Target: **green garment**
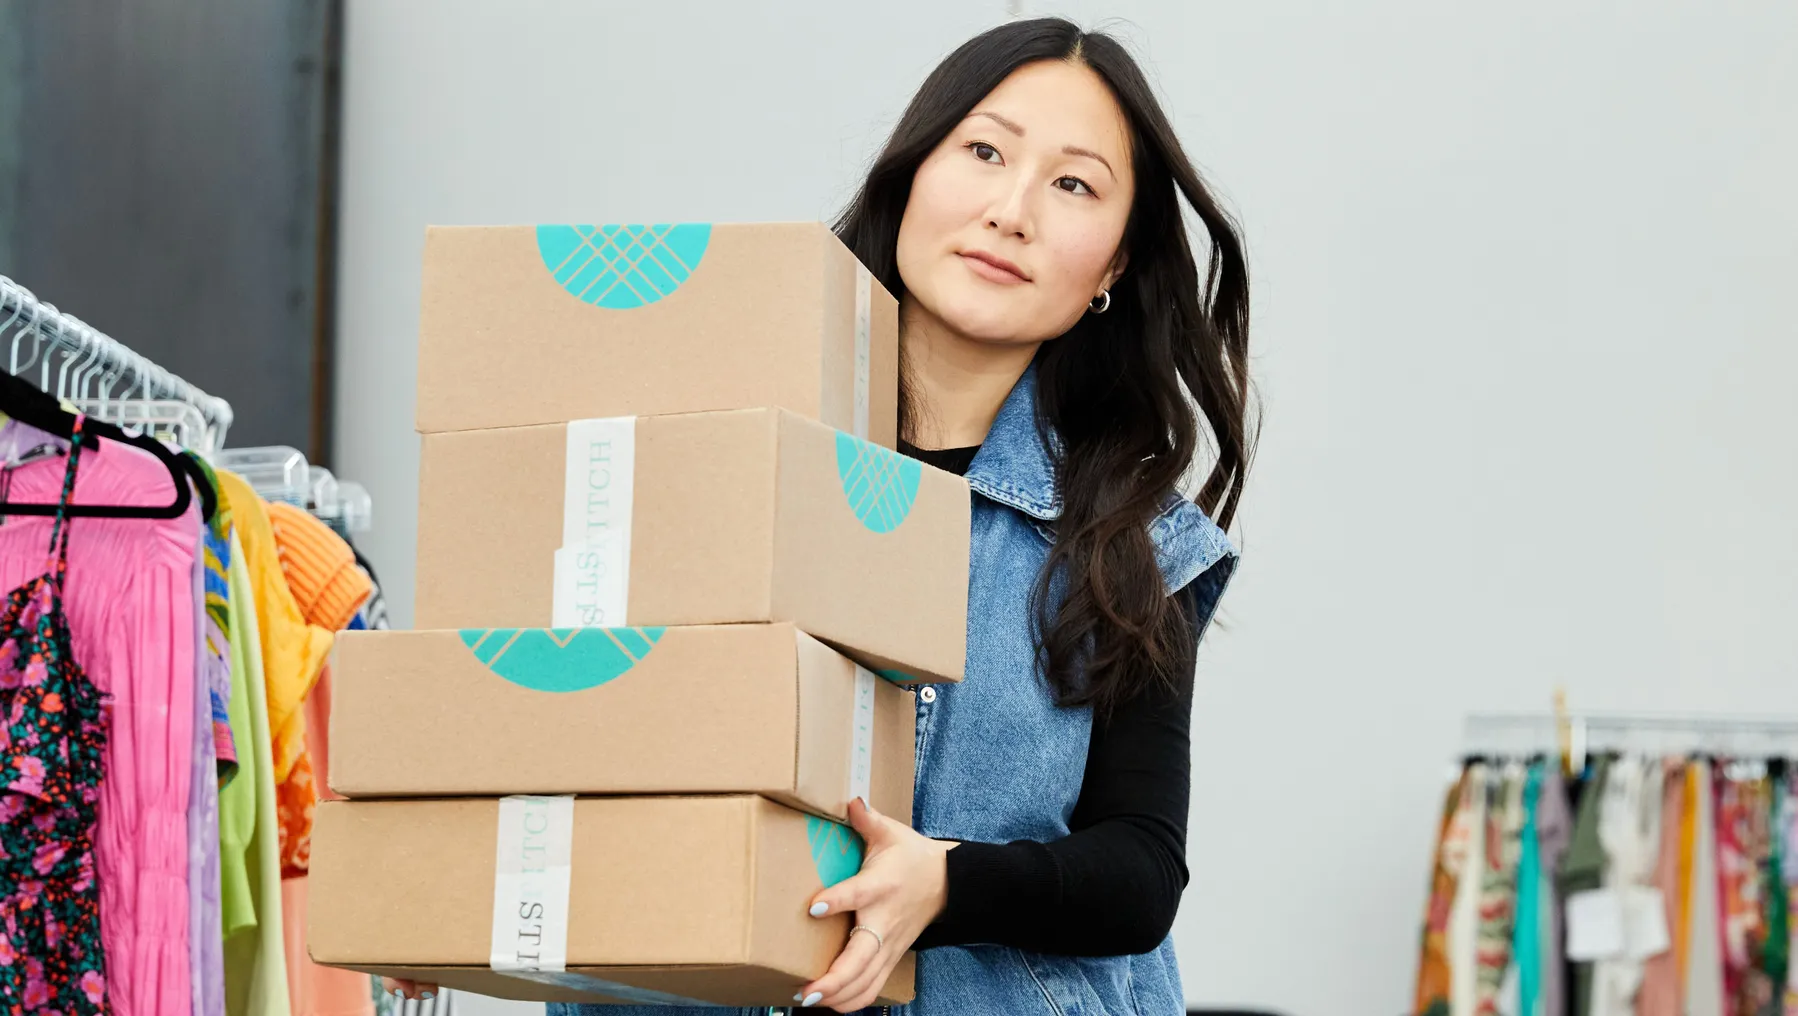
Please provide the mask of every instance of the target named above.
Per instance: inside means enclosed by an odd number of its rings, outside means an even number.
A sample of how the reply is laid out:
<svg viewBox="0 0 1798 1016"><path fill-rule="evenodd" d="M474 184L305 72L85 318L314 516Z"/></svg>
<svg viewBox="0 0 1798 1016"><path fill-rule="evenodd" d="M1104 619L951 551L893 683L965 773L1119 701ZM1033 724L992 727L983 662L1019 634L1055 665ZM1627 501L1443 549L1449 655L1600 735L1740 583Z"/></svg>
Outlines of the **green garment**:
<svg viewBox="0 0 1798 1016"><path fill-rule="evenodd" d="M1777 993L1786 985L1790 960L1789 901L1783 875L1785 855L1792 845L1785 842L1787 810L1787 776L1781 775L1771 779L1769 855L1763 874L1763 897L1766 901L1768 930L1761 964Z"/></svg>
<svg viewBox="0 0 1798 1016"><path fill-rule="evenodd" d="M1609 757L1602 756L1597 759L1582 792L1569 848L1562 861L1557 880L1561 907L1572 894L1601 888L1606 859L1599 837L1599 811L1611 762ZM1590 1016L1593 964L1589 962L1575 963L1571 1000L1573 1016Z"/></svg>
<svg viewBox="0 0 1798 1016"><path fill-rule="evenodd" d="M236 768L238 777L222 786L219 803L222 934L227 941L257 924L256 895L251 874L254 864L251 855L255 838L260 770L269 768L267 753L257 754L253 732L249 652L259 652L259 646L245 646L240 637L229 644L231 692L228 704L228 719L235 743L241 746ZM238 591L232 582L228 599L231 621L240 625ZM258 709L266 727L266 709ZM235 548L236 540L234 535L229 542Z"/></svg>
<svg viewBox="0 0 1798 1016"><path fill-rule="evenodd" d="M231 723L237 724L237 703L243 701L251 738L248 752L240 750L240 772L226 791L245 790L254 800L236 807L249 811L254 822L239 854L243 879L235 888L239 898L232 900L229 880L225 900L227 929L235 916L239 932L225 941L226 1016L291 1016L282 913L281 876L271 738L254 594L241 543L233 532L229 573L229 607L232 632L233 692ZM221 840L226 836L223 795L221 799ZM248 769L254 759L253 780Z"/></svg>

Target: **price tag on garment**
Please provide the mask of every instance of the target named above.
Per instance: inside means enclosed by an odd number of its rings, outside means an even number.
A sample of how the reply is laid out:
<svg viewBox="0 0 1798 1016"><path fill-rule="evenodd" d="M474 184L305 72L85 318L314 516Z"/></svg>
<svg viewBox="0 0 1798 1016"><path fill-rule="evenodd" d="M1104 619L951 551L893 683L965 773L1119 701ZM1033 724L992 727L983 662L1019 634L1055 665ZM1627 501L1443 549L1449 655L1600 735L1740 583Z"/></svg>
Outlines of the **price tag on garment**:
<svg viewBox="0 0 1798 1016"><path fill-rule="evenodd" d="M1667 922L1664 894L1654 886L1632 885L1620 888L1625 943L1624 952L1628 958L1641 960L1667 952L1672 945Z"/></svg>
<svg viewBox="0 0 1798 1016"><path fill-rule="evenodd" d="M1576 893L1568 897L1565 906L1566 932L1566 954L1568 959L1581 962L1620 957L1624 954L1627 939L1624 908L1621 896L1610 887Z"/></svg>

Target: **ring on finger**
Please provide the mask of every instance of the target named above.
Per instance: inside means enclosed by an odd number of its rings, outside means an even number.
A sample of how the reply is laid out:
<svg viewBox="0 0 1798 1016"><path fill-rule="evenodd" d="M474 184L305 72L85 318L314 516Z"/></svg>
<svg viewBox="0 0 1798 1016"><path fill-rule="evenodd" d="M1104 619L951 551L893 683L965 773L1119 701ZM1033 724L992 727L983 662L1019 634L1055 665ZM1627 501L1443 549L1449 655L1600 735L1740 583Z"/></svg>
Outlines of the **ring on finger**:
<svg viewBox="0 0 1798 1016"><path fill-rule="evenodd" d="M872 928L861 924L856 924L851 931L851 938L855 933L864 932L874 937L877 944L877 949L884 949L884 938L879 932Z"/></svg>

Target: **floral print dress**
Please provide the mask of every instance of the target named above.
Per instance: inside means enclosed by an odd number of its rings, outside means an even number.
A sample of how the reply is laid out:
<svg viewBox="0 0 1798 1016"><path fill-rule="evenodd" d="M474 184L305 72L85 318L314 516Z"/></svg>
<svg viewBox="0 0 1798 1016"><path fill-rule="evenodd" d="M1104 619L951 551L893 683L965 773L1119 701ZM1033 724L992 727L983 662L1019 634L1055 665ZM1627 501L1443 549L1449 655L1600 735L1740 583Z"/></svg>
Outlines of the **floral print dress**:
<svg viewBox="0 0 1798 1016"><path fill-rule="evenodd" d="M84 1016L108 1012L94 851L94 838L109 717L108 703L72 658L70 630L63 611L62 588L66 572L69 522L65 515L73 489L83 437L80 417L75 424L45 572L12 591L0 609L0 1015Z"/></svg>

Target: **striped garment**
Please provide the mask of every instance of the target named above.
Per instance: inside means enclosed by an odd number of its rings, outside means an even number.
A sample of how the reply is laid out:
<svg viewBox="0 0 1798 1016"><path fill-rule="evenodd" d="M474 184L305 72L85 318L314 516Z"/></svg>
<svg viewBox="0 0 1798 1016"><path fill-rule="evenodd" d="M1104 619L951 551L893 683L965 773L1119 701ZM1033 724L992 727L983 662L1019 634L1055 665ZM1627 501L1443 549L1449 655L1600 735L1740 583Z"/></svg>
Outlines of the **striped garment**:
<svg viewBox="0 0 1798 1016"><path fill-rule="evenodd" d="M230 676L229 570L232 524L229 506L223 497L217 499L216 511L202 532L205 575L205 615L204 638L207 657L200 670L209 676L210 709L220 788L227 786L238 770L234 736L229 724ZM216 492L218 488L217 478L203 458L190 454Z"/></svg>

